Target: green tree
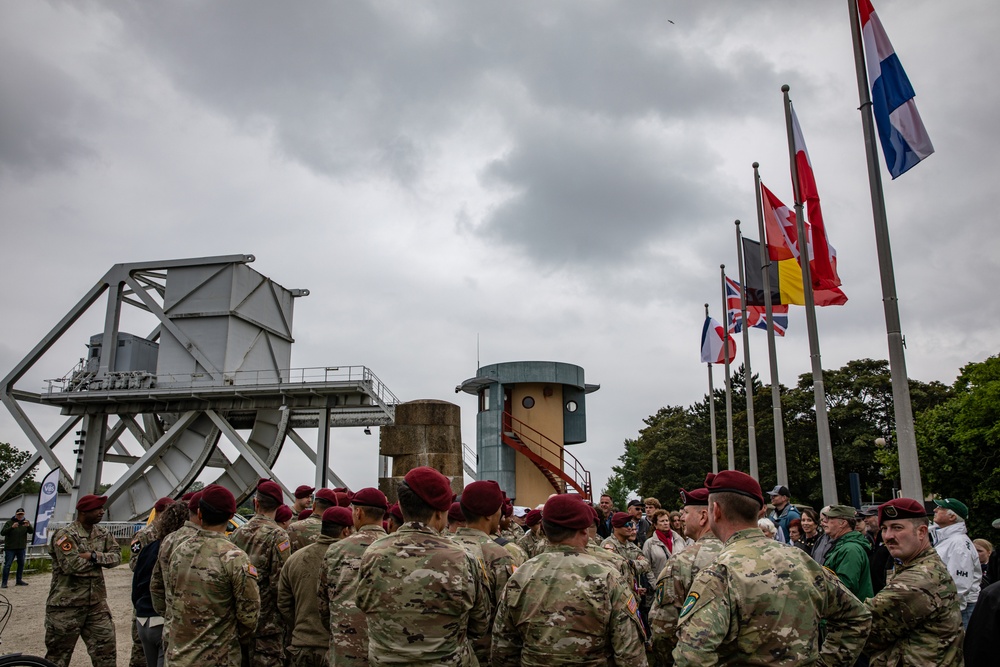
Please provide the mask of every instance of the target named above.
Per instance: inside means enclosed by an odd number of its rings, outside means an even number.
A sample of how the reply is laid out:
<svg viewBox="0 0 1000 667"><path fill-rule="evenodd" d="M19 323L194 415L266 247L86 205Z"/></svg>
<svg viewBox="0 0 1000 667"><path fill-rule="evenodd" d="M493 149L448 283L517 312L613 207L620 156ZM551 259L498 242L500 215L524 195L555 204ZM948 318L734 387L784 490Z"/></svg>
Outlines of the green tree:
<svg viewBox="0 0 1000 667"><path fill-rule="evenodd" d="M970 506L969 531L972 536L988 534L991 521L1000 515L1000 357L993 356L980 363L971 363L963 367L952 389L953 395L943 402L918 414L915 427L924 493L956 498Z"/></svg>
<svg viewBox="0 0 1000 667"><path fill-rule="evenodd" d="M30 453L22 451L5 442L0 442L0 480L9 480L30 457ZM39 483L34 480L34 475L37 469L37 463L29 471L18 484L13 487L1 500L22 494L38 493Z"/></svg>

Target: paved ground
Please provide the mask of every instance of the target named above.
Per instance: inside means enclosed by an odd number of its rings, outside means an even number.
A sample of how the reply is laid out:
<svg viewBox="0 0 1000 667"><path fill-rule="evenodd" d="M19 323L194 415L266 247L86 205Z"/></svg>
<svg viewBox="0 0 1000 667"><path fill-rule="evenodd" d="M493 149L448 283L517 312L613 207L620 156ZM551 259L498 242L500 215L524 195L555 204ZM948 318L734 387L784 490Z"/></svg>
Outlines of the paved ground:
<svg viewBox="0 0 1000 667"><path fill-rule="evenodd" d="M44 611L51 575L47 573L25 576L29 585L24 587L13 586L13 572L8 588L1 591L12 605L11 617L1 637L0 655L16 652L33 655L44 656ZM132 610L131 601L131 587L132 573L125 564L105 571L109 602L117 631L118 667L127 667L131 647L130 628ZM91 662L82 641L78 641L70 667L89 667Z"/></svg>

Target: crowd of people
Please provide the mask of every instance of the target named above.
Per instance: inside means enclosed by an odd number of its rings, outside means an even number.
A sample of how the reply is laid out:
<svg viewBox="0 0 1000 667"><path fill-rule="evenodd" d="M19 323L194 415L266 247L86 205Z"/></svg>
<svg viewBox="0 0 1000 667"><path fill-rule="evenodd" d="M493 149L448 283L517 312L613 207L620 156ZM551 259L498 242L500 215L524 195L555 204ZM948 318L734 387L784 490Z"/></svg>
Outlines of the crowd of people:
<svg viewBox="0 0 1000 667"><path fill-rule="evenodd" d="M969 508L954 498L935 500L931 517L922 502L899 497L862 514L849 506L795 507L787 487L778 485L765 495L756 479L735 470L707 475L702 489L680 490L680 511L668 511L656 497L633 501L621 512L606 495L595 506L574 494L554 494L540 507L517 509L495 481L475 481L455 496L449 479L429 466L412 469L398 485L396 504L375 487L358 490L298 487L290 508L278 483L262 478L252 497L254 516L230 534L226 530L237 507L233 493L218 485L155 505L155 520L136 534L131 546L133 626L131 664L138 667L389 665L519 666L598 665L996 665L993 641L1000 627L1000 585L995 552L989 542L969 539L965 526ZM65 667L81 637L96 667L116 665L116 641L102 570L120 564L121 550L101 524L106 498L89 494L78 501L76 522L53 533L49 546L54 568L45 621L46 658Z"/></svg>

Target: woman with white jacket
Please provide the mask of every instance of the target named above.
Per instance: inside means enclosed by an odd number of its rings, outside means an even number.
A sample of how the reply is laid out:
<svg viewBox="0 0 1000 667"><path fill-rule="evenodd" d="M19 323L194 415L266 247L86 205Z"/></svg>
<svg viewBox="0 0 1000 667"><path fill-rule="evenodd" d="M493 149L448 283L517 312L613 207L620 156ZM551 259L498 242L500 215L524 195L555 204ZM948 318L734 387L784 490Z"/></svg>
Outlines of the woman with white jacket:
<svg viewBox="0 0 1000 667"><path fill-rule="evenodd" d="M670 516L668 511L660 509L655 511L652 517L655 529L644 544L642 549L643 553L650 563L653 583L654 583L666 565L668 559L672 556L683 551L686 545L683 537L678 533L670 529Z"/></svg>

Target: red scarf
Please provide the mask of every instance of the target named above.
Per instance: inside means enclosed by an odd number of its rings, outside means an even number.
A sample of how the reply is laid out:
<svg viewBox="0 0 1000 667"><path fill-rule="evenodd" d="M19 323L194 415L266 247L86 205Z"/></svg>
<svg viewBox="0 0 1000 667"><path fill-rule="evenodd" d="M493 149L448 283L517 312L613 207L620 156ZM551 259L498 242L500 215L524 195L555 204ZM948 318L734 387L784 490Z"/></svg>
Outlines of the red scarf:
<svg viewBox="0 0 1000 667"><path fill-rule="evenodd" d="M672 542L672 531L665 533L656 528L655 533L658 539L666 545L669 552L672 554L673 549Z"/></svg>

